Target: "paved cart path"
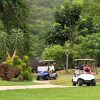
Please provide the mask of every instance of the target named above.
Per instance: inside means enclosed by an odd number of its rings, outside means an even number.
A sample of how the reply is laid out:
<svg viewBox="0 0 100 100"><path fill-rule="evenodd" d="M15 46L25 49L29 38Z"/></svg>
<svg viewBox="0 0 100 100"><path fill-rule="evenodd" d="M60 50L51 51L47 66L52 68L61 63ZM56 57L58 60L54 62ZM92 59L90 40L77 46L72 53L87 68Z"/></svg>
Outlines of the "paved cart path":
<svg viewBox="0 0 100 100"><path fill-rule="evenodd" d="M32 82L39 83L39 85L28 85L20 86L22 85L18 86L20 85L16 86L0 86L0 91L5 90L10 90L23 89L32 89L45 88L63 88L72 87L76 87L74 86L67 86L57 85L53 85L49 83L51 82L47 81L36 81L36 80Z"/></svg>
<svg viewBox="0 0 100 100"><path fill-rule="evenodd" d="M66 86L56 85L47 84L43 85L34 85L20 86L0 86L0 91L3 90L10 90L23 89L30 89L43 88L62 88L71 87L75 87L73 86Z"/></svg>

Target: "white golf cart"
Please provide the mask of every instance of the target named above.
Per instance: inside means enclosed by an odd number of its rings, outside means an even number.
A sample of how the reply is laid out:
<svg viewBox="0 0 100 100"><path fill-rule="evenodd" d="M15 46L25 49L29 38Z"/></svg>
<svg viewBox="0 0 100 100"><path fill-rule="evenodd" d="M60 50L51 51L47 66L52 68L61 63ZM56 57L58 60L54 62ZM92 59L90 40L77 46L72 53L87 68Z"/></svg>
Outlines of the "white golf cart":
<svg viewBox="0 0 100 100"><path fill-rule="evenodd" d="M86 84L88 86L95 86L96 84L95 76L93 74L92 72L91 74L87 68L86 72L84 72L83 67L84 66L80 67L79 66L79 61L85 61L85 64L87 64L87 61L93 61L93 62L96 60L92 59L75 59L74 61L78 62L77 63L77 67L75 68L75 72L73 77L72 80L72 85L74 86L78 85L79 86L83 86L81 85Z"/></svg>

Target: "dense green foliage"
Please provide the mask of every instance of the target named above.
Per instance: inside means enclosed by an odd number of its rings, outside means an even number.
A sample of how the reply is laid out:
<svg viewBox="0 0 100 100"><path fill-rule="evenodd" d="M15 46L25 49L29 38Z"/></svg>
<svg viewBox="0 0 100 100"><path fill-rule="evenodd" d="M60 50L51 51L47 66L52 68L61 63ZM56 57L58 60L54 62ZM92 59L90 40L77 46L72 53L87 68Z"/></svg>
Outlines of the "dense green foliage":
<svg viewBox="0 0 100 100"><path fill-rule="evenodd" d="M9 53L11 57L14 53L16 49L18 55L20 55L24 54L25 40L25 35L20 29L16 30L14 29L10 31L10 35L3 31L0 32L0 41L1 39L0 44L0 56L1 60L5 58L7 55L7 53Z"/></svg>
<svg viewBox="0 0 100 100"><path fill-rule="evenodd" d="M62 5L60 9L56 11L54 16L55 18L55 24L53 25L53 29L51 29L48 35L49 35L47 39L48 43L58 44L62 44L61 45L65 43L65 41L70 40L74 39L73 38L73 32L75 31L77 24L77 23L80 17L81 11L81 6L82 5L78 4L73 3L71 6L70 2L66 3L65 1L64 5Z"/></svg>
<svg viewBox="0 0 100 100"><path fill-rule="evenodd" d="M95 3L98 3L98 1L94 2L95 1L86 1L82 2L81 0L75 0L75 2L65 2L63 5L62 4L60 9L56 9L54 16L55 20L55 22L50 29L50 31L48 33L47 40L49 44L58 44L62 45L67 41L71 42L72 43L72 47L71 48L67 47L65 50L65 51L68 50L68 53L66 54L72 54L69 56L73 57L71 59L78 57L85 58L95 58L97 61L98 66L99 65L99 61L98 63L99 58L99 54L100 48L96 45L99 45L100 44L98 38L99 40L99 36L95 34L100 34L97 32L100 32L100 27L98 22L95 20L99 18L99 15L97 14L95 16L90 12L94 11L92 7L93 3L95 4L93 5L99 5ZM91 7L91 11L87 13L86 8L88 11ZM84 6L89 5L87 8ZM97 7L97 11L99 10L98 6ZM92 36L87 36L87 35L91 35ZM80 40L80 41L78 40L79 38L81 39ZM74 49L74 48L76 48L75 52ZM81 38L81 36L84 38ZM96 13L96 12L92 12L95 13ZM94 51L95 49L95 53ZM85 14L87 15L84 15ZM79 46L76 46L77 45ZM49 53L49 50L48 51Z"/></svg>
<svg viewBox="0 0 100 100"><path fill-rule="evenodd" d="M58 45L56 45L46 48L45 49L42 55L42 59L52 59L50 60L54 59L57 63L58 64L60 65L58 66L62 65L62 62L64 65L65 59L65 55L64 48L62 46Z"/></svg>
<svg viewBox="0 0 100 100"><path fill-rule="evenodd" d="M12 29L14 28L18 28L18 27L24 30L26 30L24 28L26 27L24 27L26 23L26 21L25 21L27 17L26 18L27 13L26 15L27 11L26 4L25 5L25 0L13 0L15 1L11 0L7 1L9 0L0 0L0 16L2 20L6 31L8 32ZM24 13L24 17L23 15Z"/></svg>
<svg viewBox="0 0 100 100"><path fill-rule="evenodd" d="M43 52L48 46L48 44L44 41L47 39L49 43L59 44L63 45L67 41L71 42L73 44L70 50L70 51L74 50L72 48L74 44L79 46L83 45L82 42L78 41L79 35L83 36L82 40L85 36L86 37L87 41L89 36L86 35L91 35L93 38L95 33L100 33L100 5L99 0L0 0L0 51L0 60L4 60L8 54L12 55L16 52L19 56L23 56L25 54L31 56L40 57ZM84 50L83 54L76 53L79 51L72 52L71 55L73 57L78 57L79 54L82 58L84 54L84 58L88 57L95 57L99 59L100 58L99 54L95 53L91 54L93 56L90 56L91 46L85 46L90 50L88 55L85 53L89 51ZM93 41L91 40L92 45L94 45L94 39ZM97 44L99 45L99 43L97 40ZM92 47L94 51L94 49L96 48ZM73 3L72 1L74 1L74 5ZM98 48L98 52L99 50L100 48ZM98 35L95 36L99 37ZM52 47L51 44L50 47Z"/></svg>
<svg viewBox="0 0 100 100"><path fill-rule="evenodd" d="M75 49L74 54L76 50L76 54L78 54L75 56L80 57L86 58L84 57L91 58L95 58L97 62L98 67L100 65L99 61L100 47L100 33L95 33L92 35L88 35L85 37L81 36L77 38L79 39L76 41L79 43L74 45L74 51Z"/></svg>
<svg viewBox="0 0 100 100"><path fill-rule="evenodd" d="M28 41L28 37L29 33L26 31L28 30L27 27L27 21L28 15L27 11L28 13L28 8L26 4L26 0L13 0L15 1L11 0L1 0L0 3L0 32L1 30L0 34L4 33L7 35L4 37L7 37L5 41L5 42L2 43L1 48L3 45L4 52L3 49L0 55L4 54L2 55L5 55L0 58L4 57L5 58L6 53L9 52L11 56L12 55L13 55L14 50L17 49L17 53L19 54L19 51L22 56L24 54L22 53L26 54L25 53L29 54L27 53L29 50L28 44L29 45ZM24 46L21 46L22 45ZM23 53L22 52L23 50ZM5 53L2 53L3 52Z"/></svg>

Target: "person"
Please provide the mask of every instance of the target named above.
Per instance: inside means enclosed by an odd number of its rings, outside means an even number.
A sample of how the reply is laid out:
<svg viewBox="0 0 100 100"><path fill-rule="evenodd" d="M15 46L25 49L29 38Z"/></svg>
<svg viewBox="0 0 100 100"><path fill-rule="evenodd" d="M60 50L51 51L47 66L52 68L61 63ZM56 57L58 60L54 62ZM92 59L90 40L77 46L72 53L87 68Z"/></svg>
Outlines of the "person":
<svg viewBox="0 0 100 100"><path fill-rule="evenodd" d="M49 67L49 71L54 72L55 70L54 65L52 63Z"/></svg>
<svg viewBox="0 0 100 100"><path fill-rule="evenodd" d="M75 66L75 73L73 74L78 75L80 74L80 70L78 65L76 68Z"/></svg>
<svg viewBox="0 0 100 100"><path fill-rule="evenodd" d="M87 64L85 64L83 68L84 72L84 73L91 74L92 74L92 72L90 66Z"/></svg>
<svg viewBox="0 0 100 100"><path fill-rule="evenodd" d="M55 70L54 65L52 63L49 67L49 73L51 77L52 75L52 74Z"/></svg>

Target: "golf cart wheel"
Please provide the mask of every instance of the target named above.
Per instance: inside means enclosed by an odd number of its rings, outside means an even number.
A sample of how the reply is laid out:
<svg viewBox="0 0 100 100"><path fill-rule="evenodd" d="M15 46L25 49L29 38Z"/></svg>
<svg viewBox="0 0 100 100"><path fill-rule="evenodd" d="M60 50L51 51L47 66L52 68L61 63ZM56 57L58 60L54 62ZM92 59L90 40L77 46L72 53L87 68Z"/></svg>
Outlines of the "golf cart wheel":
<svg viewBox="0 0 100 100"><path fill-rule="evenodd" d="M58 77L53 77L54 80L58 79L56 78Z"/></svg>
<svg viewBox="0 0 100 100"><path fill-rule="evenodd" d="M49 76L47 74L45 77L44 75L44 80L49 80Z"/></svg>
<svg viewBox="0 0 100 100"><path fill-rule="evenodd" d="M75 86L76 86L76 82L73 81L73 78L72 81L72 85Z"/></svg>
<svg viewBox="0 0 100 100"><path fill-rule="evenodd" d="M96 86L96 82L94 78L92 81L92 86Z"/></svg>
<svg viewBox="0 0 100 100"><path fill-rule="evenodd" d="M83 84L83 80L81 79L79 79L77 84L79 85L77 86L82 86Z"/></svg>
<svg viewBox="0 0 100 100"><path fill-rule="evenodd" d="M71 84L74 86L76 86L76 83L74 82Z"/></svg>
<svg viewBox="0 0 100 100"><path fill-rule="evenodd" d="M90 86L91 84L92 83L88 83L87 86Z"/></svg>
<svg viewBox="0 0 100 100"><path fill-rule="evenodd" d="M40 80L40 77L38 75L36 79L39 80Z"/></svg>

